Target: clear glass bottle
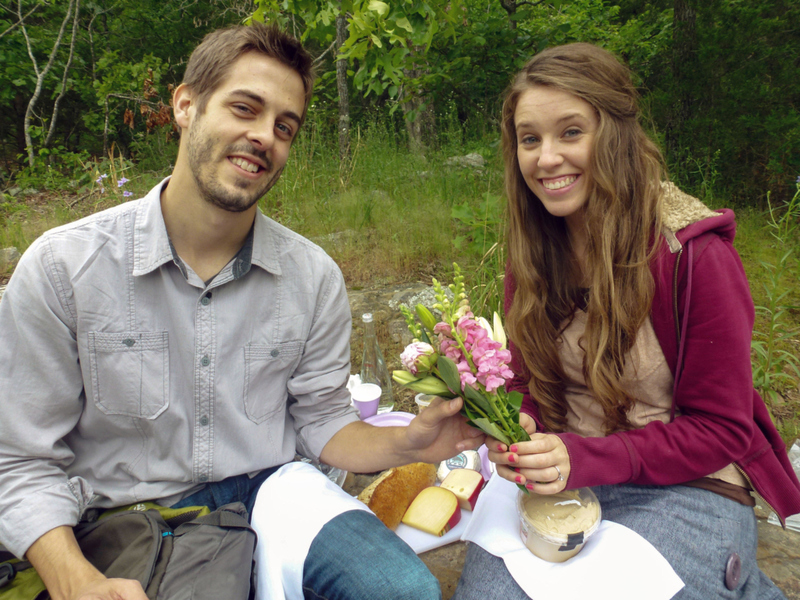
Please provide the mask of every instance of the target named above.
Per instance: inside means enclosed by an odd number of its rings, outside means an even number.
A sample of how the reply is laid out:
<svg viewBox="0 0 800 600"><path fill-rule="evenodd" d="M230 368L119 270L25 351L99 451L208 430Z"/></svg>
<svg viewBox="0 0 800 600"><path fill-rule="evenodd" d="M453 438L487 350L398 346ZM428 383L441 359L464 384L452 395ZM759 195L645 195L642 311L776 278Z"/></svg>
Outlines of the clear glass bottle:
<svg viewBox="0 0 800 600"><path fill-rule="evenodd" d="M394 407L392 381L377 340L372 313L364 313L362 317L364 328L364 349L360 374L362 383L374 383L380 386L382 391L378 409L378 414L392 411Z"/></svg>

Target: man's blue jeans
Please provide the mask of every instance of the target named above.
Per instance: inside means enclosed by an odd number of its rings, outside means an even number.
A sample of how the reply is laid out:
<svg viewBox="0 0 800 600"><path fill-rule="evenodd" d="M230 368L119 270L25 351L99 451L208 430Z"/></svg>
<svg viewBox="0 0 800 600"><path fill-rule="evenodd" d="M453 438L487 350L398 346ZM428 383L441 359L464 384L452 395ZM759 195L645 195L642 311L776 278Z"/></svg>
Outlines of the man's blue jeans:
<svg viewBox="0 0 800 600"><path fill-rule="evenodd" d="M371 513L361 510L353 510L339 515L327 523L313 540L303 567L303 589L305 600L441 600L440 584L410 547L385 526ZM174 508L189 506L207 506L213 510L231 502L242 502L251 514L260 485L275 471L277 467L263 471L253 478L243 475L208 484L204 488L173 505Z"/></svg>

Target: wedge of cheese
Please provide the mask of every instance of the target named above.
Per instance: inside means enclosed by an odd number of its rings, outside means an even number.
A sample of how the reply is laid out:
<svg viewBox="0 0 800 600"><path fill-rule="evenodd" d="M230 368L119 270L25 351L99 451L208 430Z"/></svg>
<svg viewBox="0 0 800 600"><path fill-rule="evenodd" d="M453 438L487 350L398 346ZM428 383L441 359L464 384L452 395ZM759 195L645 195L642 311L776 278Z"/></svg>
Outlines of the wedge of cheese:
<svg viewBox="0 0 800 600"><path fill-rule="evenodd" d="M483 476L479 472L469 469L455 469L448 474L441 484L442 488L450 490L457 497L460 508L471 511L473 510L484 484Z"/></svg>
<svg viewBox="0 0 800 600"><path fill-rule="evenodd" d="M457 525L461 517L461 513L456 496L449 490L439 487L428 487L420 492L411 504L402 519L402 523L420 530L440 537Z"/></svg>

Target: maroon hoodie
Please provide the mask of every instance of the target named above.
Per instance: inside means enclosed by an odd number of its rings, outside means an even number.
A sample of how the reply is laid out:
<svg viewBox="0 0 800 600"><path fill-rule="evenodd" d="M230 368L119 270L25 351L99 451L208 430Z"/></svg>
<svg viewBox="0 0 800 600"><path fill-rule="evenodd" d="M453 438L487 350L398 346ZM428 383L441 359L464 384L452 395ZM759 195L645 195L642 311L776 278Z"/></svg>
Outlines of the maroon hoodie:
<svg viewBox="0 0 800 600"><path fill-rule="evenodd" d="M673 395L673 420L667 424L656 420L642 428L589 439L574 433L559 433L570 455L571 467L567 488L624 483L666 485L679 484L701 478L735 462L757 492L781 519L800 512L800 485L786 454L785 447L759 394L753 388L750 352L754 309L744 269L732 244L735 233L734 212L724 209L716 215L689 224L674 235L668 234L651 266L655 284L655 295L651 312L652 323L667 362L676 380ZM536 404L532 401L527 385L529 378L518 350L511 342L512 368L517 375L508 387L524 394L522 411L531 415L543 431ZM509 270L505 280L506 313L512 304L516 285Z"/></svg>

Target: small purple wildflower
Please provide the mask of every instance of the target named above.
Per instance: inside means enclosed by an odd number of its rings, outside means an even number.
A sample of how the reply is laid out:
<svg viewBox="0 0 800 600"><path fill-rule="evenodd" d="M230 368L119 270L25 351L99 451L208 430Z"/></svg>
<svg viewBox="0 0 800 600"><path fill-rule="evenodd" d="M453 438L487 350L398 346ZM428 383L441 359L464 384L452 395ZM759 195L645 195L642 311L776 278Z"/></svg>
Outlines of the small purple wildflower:
<svg viewBox="0 0 800 600"><path fill-rule="evenodd" d="M97 184L102 184L102 180L106 178L107 178L107 174L102 174L95 180Z"/></svg>
<svg viewBox="0 0 800 600"><path fill-rule="evenodd" d="M118 180L117 185L119 187L121 187L130 180L126 179L128 178L123 177Z"/></svg>
<svg viewBox="0 0 800 600"><path fill-rule="evenodd" d="M133 195L133 192L127 190L123 192L123 197L129 197Z"/></svg>

